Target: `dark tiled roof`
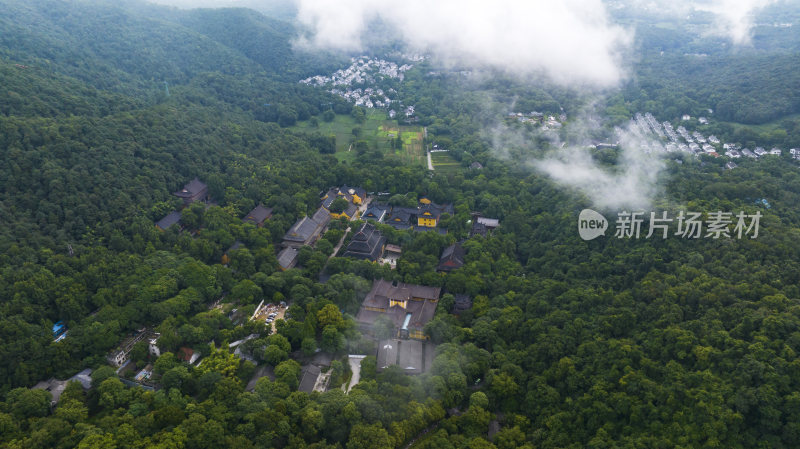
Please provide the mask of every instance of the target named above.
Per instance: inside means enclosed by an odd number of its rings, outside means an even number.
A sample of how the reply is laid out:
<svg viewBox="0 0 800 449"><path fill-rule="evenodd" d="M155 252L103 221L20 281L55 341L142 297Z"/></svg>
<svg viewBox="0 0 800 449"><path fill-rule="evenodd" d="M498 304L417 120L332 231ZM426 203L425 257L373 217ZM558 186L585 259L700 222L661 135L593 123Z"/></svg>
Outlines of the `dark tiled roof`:
<svg viewBox="0 0 800 449"><path fill-rule="evenodd" d="M277 257L277 260L281 268L285 270L292 268L296 265L299 252L296 248L288 247L280 252Z"/></svg>
<svg viewBox="0 0 800 449"><path fill-rule="evenodd" d="M384 314L390 318L398 329L402 327L408 313L412 314L408 327L409 330L421 330L427 322L431 320L434 314L441 288L401 283L403 282L394 283L380 279L374 282L372 289L365 298L357 317L357 321L370 325L380 316ZM405 310L400 306L389 307L390 300L407 301ZM366 307L381 309L385 312L368 311ZM418 297L422 300L414 300Z"/></svg>
<svg viewBox="0 0 800 449"><path fill-rule="evenodd" d="M236 240L225 252L225 254L229 254L232 251L234 251L244 247L244 243L238 240Z"/></svg>
<svg viewBox="0 0 800 449"><path fill-rule="evenodd" d="M372 260L377 260L381 255L386 238L382 236L380 232L375 229L375 226L369 223L364 223L353 236L347 250L344 254L344 257L349 257Z"/></svg>
<svg viewBox="0 0 800 449"><path fill-rule="evenodd" d="M267 208L261 205L257 205L243 220L243 222L250 223L257 225L262 223L266 220L271 217L272 213L272 208Z"/></svg>
<svg viewBox="0 0 800 449"><path fill-rule="evenodd" d="M326 196L324 200L322 200L322 206L327 209L329 209L333 201L339 197L337 193L337 190L333 189L330 189L326 194Z"/></svg>
<svg viewBox="0 0 800 449"><path fill-rule="evenodd" d="M388 209L388 207L378 206L370 206L366 210L362 216L362 218L367 219L373 219L380 222L384 219Z"/></svg>
<svg viewBox="0 0 800 449"><path fill-rule="evenodd" d="M464 265L465 251L459 243L451 245L444 249L437 270L442 271L450 271L459 268Z"/></svg>
<svg viewBox="0 0 800 449"><path fill-rule="evenodd" d="M331 217L329 212L323 208L318 208L312 218L315 222L321 226L327 225L331 221Z"/></svg>
<svg viewBox="0 0 800 449"><path fill-rule="evenodd" d="M183 198L193 197L194 196L202 193L207 190L207 185L199 180L198 178L194 178L194 179L185 185L183 189L174 193L177 196Z"/></svg>
<svg viewBox="0 0 800 449"><path fill-rule="evenodd" d="M363 200L366 196L366 192L364 188L358 187L353 187L344 185L338 190L341 192L350 195L355 195L359 196Z"/></svg>
<svg viewBox="0 0 800 449"><path fill-rule="evenodd" d="M404 208L396 208L391 211L390 216L386 221L390 223L406 224L410 224L411 214Z"/></svg>
<svg viewBox="0 0 800 449"><path fill-rule="evenodd" d="M471 236L478 235L487 236L488 232L488 228L483 224L476 221L474 221L472 227L471 232Z"/></svg>
<svg viewBox="0 0 800 449"><path fill-rule="evenodd" d="M343 213L347 215L348 217L353 218L357 212L358 210L358 206L355 206L357 205L351 203L345 210Z"/></svg>
<svg viewBox="0 0 800 449"><path fill-rule="evenodd" d="M378 345L377 354L377 369L379 372L392 365L398 365L406 374L418 374L428 371L431 367L434 355L434 345L429 342L423 342L415 340L411 340L390 339L388 340L381 340Z"/></svg>
<svg viewBox="0 0 800 449"><path fill-rule="evenodd" d="M181 217L181 213L177 211L172 211L166 216L157 222L156 221L156 226L163 230L165 230L177 223L178 223Z"/></svg>
<svg viewBox="0 0 800 449"><path fill-rule="evenodd" d="M302 371L302 377L300 383L298 387L298 391L306 392L307 393L311 393L316 383L316 381L321 371L317 366L313 365L309 365L304 367Z"/></svg>
<svg viewBox="0 0 800 449"><path fill-rule="evenodd" d="M301 219L293 225L291 229L285 234L284 239L285 240L300 242L304 243L311 239L319 225L314 220L306 216Z"/></svg>
<svg viewBox="0 0 800 449"><path fill-rule="evenodd" d="M329 213L325 209L320 207L315 213L313 217L304 217L296 222L284 236L283 240L292 244L308 244L317 237L324 227L329 223L331 218Z"/></svg>
<svg viewBox="0 0 800 449"><path fill-rule="evenodd" d="M455 299L452 311L455 315L470 309L473 304L471 299L468 295L464 294L455 294L454 297Z"/></svg>

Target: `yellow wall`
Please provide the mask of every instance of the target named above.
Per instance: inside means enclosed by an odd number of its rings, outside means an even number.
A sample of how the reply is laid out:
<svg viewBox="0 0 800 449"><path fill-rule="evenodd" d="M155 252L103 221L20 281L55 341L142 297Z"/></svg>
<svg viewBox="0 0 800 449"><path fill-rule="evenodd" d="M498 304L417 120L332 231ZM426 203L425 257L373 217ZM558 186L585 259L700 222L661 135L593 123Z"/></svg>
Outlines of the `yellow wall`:
<svg viewBox="0 0 800 449"><path fill-rule="evenodd" d="M431 204L431 202L430 200L426 198L423 198L419 200L420 203L425 204Z"/></svg>
<svg viewBox="0 0 800 449"><path fill-rule="evenodd" d="M435 218L425 218L421 216L419 217L418 218L418 225L421 226L431 227L435 227L437 226L437 222Z"/></svg>
<svg viewBox="0 0 800 449"><path fill-rule="evenodd" d="M353 217L348 216L347 213L343 212L339 214L333 213L331 213L331 217L335 219L338 219L342 217L346 217L348 220L352 218Z"/></svg>
<svg viewBox="0 0 800 449"><path fill-rule="evenodd" d="M396 305L398 305L404 309L408 308L407 307L407 304L405 300L390 300L389 308L390 306L390 308Z"/></svg>
<svg viewBox="0 0 800 449"><path fill-rule="evenodd" d="M421 331L415 330L413 331L409 331L409 338L411 338L421 340L425 340L426 338L423 332Z"/></svg>

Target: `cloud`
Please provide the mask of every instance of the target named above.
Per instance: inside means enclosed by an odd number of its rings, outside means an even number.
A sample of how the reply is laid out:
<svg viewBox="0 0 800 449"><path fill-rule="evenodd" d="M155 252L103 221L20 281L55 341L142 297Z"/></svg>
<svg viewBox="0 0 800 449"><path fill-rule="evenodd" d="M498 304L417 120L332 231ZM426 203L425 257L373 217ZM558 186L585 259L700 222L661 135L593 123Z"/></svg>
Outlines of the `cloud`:
<svg viewBox="0 0 800 449"><path fill-rule="evenodd" d="M745 45L750 43L754 16L757 11L776 1L774 0L715 0L704 2L698 2L693 5L698 10L712 12L715 16L714 30L711 30L711 34L719 35L729 37L735 45Z"/></svg>
<svg viewBox="0 0 800 449"><path fill-rule="evenodd" d="M665 165L655 142L639 133L633 126L618 133L620 150L619 157L613 170L597 163L585 146L566 147L542 159L534 159L529 162L535 169L545 174L561 185L584 194L596 208L608 210L640 210L649 208L655 198L663 191L662 174Z"/></svg>
<svg viewBox="0 0 800 449"><path fill-rule="evenodd" d="M615 3L615 7L647 12L662 17L669 17L673 19L682 19L698 11L707 12L713 14L714 20L711 28L707 34L726 37L735 45L746 45L750 43L754 17L761 9L780 0L624 0Z"/></svg>
<svg viewBox="0 0 800 449"><path fill-rule="evenodd" d="M545 74L553 81L562 85L585 85L595 87L616 86L625 76L623 57L633 41L630 32L620 26L611 23L601 0L498 0L490 2L483 0L336 0L298 0L298 20L311 30L302 43L322 48L356 51L364 47L365 35L369 24L376 19L397 33L411 50L428 52L441 61L462 64L477 68L495 68L523 76Z"/></svg>
<svg viewBox="0 0 800 449"><path fill-rule="evenodd" d="M591 203L593 208L600 210L647 210L664 191L665 147L651 135L647 134L632 121L624 128L616 128L614 138L619 147L614 166L596 161L590 150L590 144L603 135L608 135L598 109L599 103L589 103L575 119L569 121L561 132L536 128L532 131L513 129L504 124L495 125L484 132L484 137L491 142L494 153L497 157L518 162L548 177L560 186L584 195ZM561 135L571 143L563 142ZM540 141L546 141L548 145L541 145ZM542 146L551 148L543 151Z"/></svg>

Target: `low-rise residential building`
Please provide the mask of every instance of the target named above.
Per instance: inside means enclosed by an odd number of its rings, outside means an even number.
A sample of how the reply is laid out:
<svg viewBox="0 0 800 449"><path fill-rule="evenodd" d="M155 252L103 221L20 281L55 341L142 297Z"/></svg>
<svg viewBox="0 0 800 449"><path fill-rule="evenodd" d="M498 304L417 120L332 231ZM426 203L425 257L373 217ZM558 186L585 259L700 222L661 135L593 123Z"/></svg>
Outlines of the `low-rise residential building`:
<svg viewBox="0 0 800 449"><path fill-rule="evenodd" d="M113 365L117 367L123 366L129 359L129 355L135 344L143 340L148 341L150 354L158 350L157 346L157 341L160 334L149 330L145 328L139 330L136 334L125 339L116 350L112 351L107 357L107 360ZM155 351L153 348L155 346Z"/></svg>
<svg viewBox="0 0 800 449"><path fill-rule="evenodd" d="M91 377L92 369L87 368L83 370L66 380L60 380L53 378L51 378L45 381L38 382L32 389L39 389L47 391L51 393L51 407L56 405L59 401L62 394L69 382L74 381L78 382L85 391L88 391L91 387Z"/></svg>

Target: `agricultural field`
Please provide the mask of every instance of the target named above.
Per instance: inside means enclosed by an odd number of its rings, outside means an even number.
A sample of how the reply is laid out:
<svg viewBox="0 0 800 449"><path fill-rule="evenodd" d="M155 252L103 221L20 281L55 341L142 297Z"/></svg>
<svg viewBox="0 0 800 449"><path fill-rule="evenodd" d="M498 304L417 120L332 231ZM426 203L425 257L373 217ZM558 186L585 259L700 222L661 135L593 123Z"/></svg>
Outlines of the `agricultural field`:
<svg viewBox="0 0 800 449"><path fill-rule="evenodd" d="M431 157L435 172L446 173L453 173L457 171L461 168L461 164L452 157L449 152L431 152Z"/></svg>
<svg viewBox="0 0 800 449"><path fill-rule="evenodd" d="M393 154L403 160L406 164L423 166L427 165L424 145L423 130L421 126L399 126L395 120L387 120L386 115L383 111L368 109L364 123L358 124L350 115L339 115L331 122L318 121L315 127L310 121L299 122L289 129L304 132L318 132L324 135L336 135L336 156L338 160L350 162L355 160L356 154L353 142L360 140L366 141L370 148L376 148L385 154ZM392 149L392 141L399 136L403 141L402 149ZM357 137L353 133L354 128L362 129Z"/></svg>

